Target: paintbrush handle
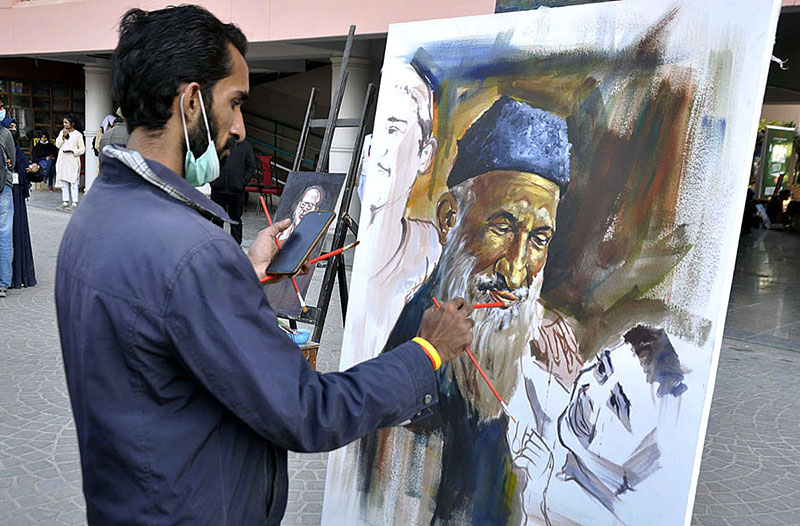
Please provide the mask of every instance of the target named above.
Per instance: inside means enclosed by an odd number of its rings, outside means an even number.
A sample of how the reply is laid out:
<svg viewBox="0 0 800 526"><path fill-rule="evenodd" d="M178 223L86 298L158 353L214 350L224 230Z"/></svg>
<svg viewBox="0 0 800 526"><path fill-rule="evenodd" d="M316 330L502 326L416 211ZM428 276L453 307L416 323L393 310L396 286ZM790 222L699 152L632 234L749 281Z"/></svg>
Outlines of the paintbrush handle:
<svg viewBox="0 0 800 526"><path fill-rule="evenodd" d="M504 411L508 412L507 406L502 398L496 390L491 382L469 349L465 347L465 351L476 368L501 405L503 407ZM441 306L437 299L434 297L432 297L433 302L438 310ZM509 412L508 415L513 419Z"/></svg>
<svg viewBox="0 0 800 526"><path fill-rule="evenodd" d="M353 248L359 244L359 241L357 241L346 246L332 251L321 255L308 261L309 264L313 264L318 262L340 254L347 250Z"/></svg>
<svg viewBox="0 0 800 526"><path fill-rule="evenodd" d="M268 221L269 226L272 226L273 224L265 201L263 195L260 195L260 201L265 214ZM292 277L291 281L299 299L302 307L305 309L306 306L294 277ZM279 250L281 248L279 240L277 234L274 239ZM269 280L265 279L261 281L263 283Z"/></svg>
<svg viewBox="0 0 800 526"><path fill-rule="evenodd" d="M490 303L477 303L473 305L473 309L490 308L501 307L505 307L506 305L505 303L501 302L494 302Z"/></svg>

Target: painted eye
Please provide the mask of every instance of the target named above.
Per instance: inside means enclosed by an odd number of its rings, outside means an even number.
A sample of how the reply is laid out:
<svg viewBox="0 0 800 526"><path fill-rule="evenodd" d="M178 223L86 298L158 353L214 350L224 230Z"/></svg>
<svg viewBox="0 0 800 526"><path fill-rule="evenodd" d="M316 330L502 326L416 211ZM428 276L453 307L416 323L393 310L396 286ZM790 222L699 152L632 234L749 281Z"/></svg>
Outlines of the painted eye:
<svg viewBox="0 0 800 526"><path fill-rule="evenodd" d="M488 226L493 232L499 235L503 235L507 234L512 233L513 229L511 225L507 223L503 222L495 222L497 223L492 223Z"/></svg>
<svg viewBox="0 0 800 526"><path fill-rule="evenodd" d="M594 373L595 378L600 385L603 385L614 372L609 350L604 350L598 357L598 362L595 368Z"/></svg>
<svg viewBox="0 0 800 526"><path fill-rule="evenodd" d="M607 405L617 417L628 432L632 431L630 419L630 402L625 394L621 385L617 383L612 390L608 400Z"/></svg>
<svg viewBox="0 0 800 526"><path fill-rule="evenodd" d="M543 248L547 246L550 242L550 238L542 234L537 234L531 237L531 241L536 245Z"/></svg>

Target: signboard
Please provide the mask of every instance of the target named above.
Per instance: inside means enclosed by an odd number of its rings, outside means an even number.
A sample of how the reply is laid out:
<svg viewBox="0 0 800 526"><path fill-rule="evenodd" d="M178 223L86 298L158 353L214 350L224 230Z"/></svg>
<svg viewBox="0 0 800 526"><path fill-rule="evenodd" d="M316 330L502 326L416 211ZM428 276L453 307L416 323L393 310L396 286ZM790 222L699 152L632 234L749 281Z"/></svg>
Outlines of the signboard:
<svg viewBox="0 0 800 526"><path fill-rule="evenodd" d="M788 173L795 133L794 128L773 126L766 126L761 167L761 174L759 185L758 197L768 199L774 194L778 180L781 174Z"/></svg>

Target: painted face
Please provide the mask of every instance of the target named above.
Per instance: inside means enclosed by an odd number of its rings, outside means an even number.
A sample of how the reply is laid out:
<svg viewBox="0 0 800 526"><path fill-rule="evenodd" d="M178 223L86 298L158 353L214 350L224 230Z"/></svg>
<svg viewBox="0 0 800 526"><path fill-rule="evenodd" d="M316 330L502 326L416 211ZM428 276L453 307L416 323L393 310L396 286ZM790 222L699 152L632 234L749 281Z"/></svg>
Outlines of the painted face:
<svg viewBox="0 0 800 526"><path fill-rule="evenodd" d="M417 76L414 84L398 86L388 92L386 107L390 108L389 113L384 119L376 121L384 123L381 140L372 144L382 144L383 150L373 150L371 161L374 165L373 174L378 182L374 186L377 192L375 206L381 206L387 203L391 195L406 200L419 172L423 173L429 165L433 150L432 142L424 139L421 120L430 120L430 98L428 89Z"/></svg>
<svg viewBox="0 0 800 526"><path fill-rule="evenodd" d="M555 184L538 175L515 172L498 171L484 174L473 179L473 190L477 199L461 219L467 242L467 252L476 259L474 274L472 280L479 292L490 296L493 301L516 301L520 299L514 291L530 287L545 265L548 247L555 229L556 214L560 191Z"/></svg>
<svg viewBox="0 0 800 526"><path fill-rule="evenodd" d="M318 188L308 188L305 192L295 209L293 216L293 222L295 225L300 223L300 222L307 213L317 210L320 203L323 197L322 194Z"/></svg>
<svg viewBox="0 0 800 526"><path fill-rule="evenodd" d="M611 350L606 350L597 357L594 364L583 371L577 379L571 400L559 424L560 434L565 445L583 461L589 454L622 466L631 458L639 447L658 425L658 411L655 389L647 380L639 359L629 343Z"/></svg>

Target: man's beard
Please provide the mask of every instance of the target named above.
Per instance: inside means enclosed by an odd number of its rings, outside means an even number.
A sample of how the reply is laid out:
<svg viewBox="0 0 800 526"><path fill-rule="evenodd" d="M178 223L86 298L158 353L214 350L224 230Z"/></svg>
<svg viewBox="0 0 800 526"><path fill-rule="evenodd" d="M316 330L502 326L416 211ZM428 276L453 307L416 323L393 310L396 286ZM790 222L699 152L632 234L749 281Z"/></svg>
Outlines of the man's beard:
<svg viewBox="0 0 800 526"><path fill-rule="evenodd" d="M189 131L189 138L193 153L196 159L205 153L209 145L208 136L205 129L205 121L201 119L199 125ZM217 149L217 153L220 164L220 168L224 167L230 156L229 154L223 157L223 154L230 151L237 143L236 138L230 137L223 148ZM217 138L218 127L213 115L209 114L209 122L210 134L212 138Z"/></svg>
<svg viewBox="0 0 800 526"><path fill-rule="evenodd" d="M506 402L516 390L519 373L519 359L529 347L529 343L538 327L540 316L538 301L543 280L543 272L539 272L532 285L511 291L522 300L508 308L490 308L474 310L472 317L475 322L472 345L470 349L500 395ZM488 279L484 276L474 276L476 258L468 253L466 246L467 236L461 234L461 226L459 222L449 234L446 246L439 263L440 282L434 296L447 300L462 296L469 304L495 301L488 293L489 289L504 289L496 278ZM501 410L501 405L465 353L448 365L447 378L456 385L481 420L496 418Z"/></svg>

